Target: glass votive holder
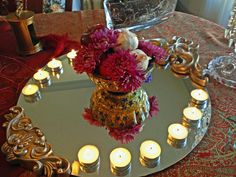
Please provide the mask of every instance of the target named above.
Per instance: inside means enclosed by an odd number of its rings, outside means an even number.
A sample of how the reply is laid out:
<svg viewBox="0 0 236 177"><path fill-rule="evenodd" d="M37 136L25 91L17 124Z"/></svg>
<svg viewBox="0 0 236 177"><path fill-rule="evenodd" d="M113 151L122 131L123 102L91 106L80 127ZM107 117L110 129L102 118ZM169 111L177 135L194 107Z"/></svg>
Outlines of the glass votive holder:
<svg viewBox="0 0 236 177"><path fill-rule="evenodd" d="M129 174L131 170L131 154L127 149L123 148L115 148L110 154L110 165L111 171L114 175L119 176L125 176Z"/></svg>
<svg viewBox="0 0 236 177"><path fill-rule="evenodd" d="M140 163L145 167L149 168L153 168L157 166L159 164L160 160L161 148L159 144L154 141L150 140L147 140L143 142L140 147Z"/></svg>
<svg viewBox="0 0 236 177"><path fill-rule="evenodd" d="M39 101L42 97L38 86L34 84L29 84L27 85L22 89L22 93L26 102L34 103L35 102Z"/></svg>
<svg viewBox="0 0 236 177"><path fill-rule="evenodd" d="M186 127L181 124L177 123L173 124L171 124L168 128L168 134L167 143L173 147L178 148L184 148L186 145L187 144L188 130Z"/></svg>

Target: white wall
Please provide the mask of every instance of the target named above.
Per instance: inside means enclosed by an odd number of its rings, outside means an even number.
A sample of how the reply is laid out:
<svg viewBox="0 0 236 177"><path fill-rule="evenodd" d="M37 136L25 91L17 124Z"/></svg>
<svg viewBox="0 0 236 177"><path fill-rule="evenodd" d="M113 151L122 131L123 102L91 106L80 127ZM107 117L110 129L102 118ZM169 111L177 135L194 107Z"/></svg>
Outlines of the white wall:
<svg viewBox="0 0 236 177"><path fill-rule="evenodd" d="M226 26L228 22L228 19L230 15L230 11L231 11L234 0L179 0L180 2L186 10L193 14L207 19L215 22L223 26Z"/></svg>

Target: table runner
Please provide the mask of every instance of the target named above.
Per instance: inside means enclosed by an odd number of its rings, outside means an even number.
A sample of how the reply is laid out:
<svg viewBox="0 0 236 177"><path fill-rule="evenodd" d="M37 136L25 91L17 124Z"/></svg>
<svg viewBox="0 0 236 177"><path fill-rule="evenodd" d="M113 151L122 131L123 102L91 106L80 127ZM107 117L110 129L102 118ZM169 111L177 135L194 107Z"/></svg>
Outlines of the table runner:
<svg viewBox="0 0 236 177"><path fill-rule="evenodd" d="M228 118L232 116L236 116L236 90L231 89L219 84L212 79L208 87L212 103L212 108L213 112L211 122L207 134L197 147L185 158L176 164L161 172L148 176L152 177L163 176L169 177L182 176L192 177L207 176L236 176L236 150L229 146L225 146L228 140L227 132L230 130L235 132L231 137L232 141L236 142L236 126L235 122ZM200 18L182 13L176 12L172 18L167 22L157 25L152 28L137 33L139 37L143 37L147 39L158 37L165 37L169 39L174 35L178 36L182 36L195 42L200 44L200 62L204 67L214 57L231 52L227 47L227 41L223 37L224 29L216 24ZM0 100L0 113L3 114L11 106L15 104L22 87L30 76L39 68L45 64L47 59L38 61L36 56L23 60L17 57L13 46L10 53L6 54L7 45L12 46L12 45L1 40L0 45ZM36 31L39 36L43 36L51 33L61 35L67 33L69 37L74 40L79 41L82 32L89 26L99 23L104 23L104 15L102 11L98 10L93 11L69 12L58 14L39 14L35 16L36 27ZM0 153L0 170L4 177L13 177L17 176L26 177L30 177L34 175L29 172L21 173L24 171L16 167L9 166L4 160L2 153ZM0 145L5 141L5 129L0 128ZM45 51L36 55L41 55L46 58L50 55L50 51ZM0 119L0 123L2 123L3 119ZM9 35L11 35L8 30Z"/></svg>

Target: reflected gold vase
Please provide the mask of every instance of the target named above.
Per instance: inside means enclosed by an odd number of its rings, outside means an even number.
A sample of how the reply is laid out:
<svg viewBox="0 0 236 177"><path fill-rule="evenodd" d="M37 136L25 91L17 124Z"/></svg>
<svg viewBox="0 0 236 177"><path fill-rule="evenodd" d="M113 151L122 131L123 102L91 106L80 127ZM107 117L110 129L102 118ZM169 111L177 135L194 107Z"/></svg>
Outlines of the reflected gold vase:
<svg viewBox="0 0 236 177"><path fill-rule="evenodd" d="M138 89L133 92L126 93L110 92L104 89L97 88L94 92L91 98L90 105L93 117L96 121L100 122L102 126L118 129L125 128L129 128L138 125L142 124L149 115L150 106L148 96L146 92L142 88Z"/></svg>
<svg viewBox="0 0 236 177"><path fill-rule="evenodd" d="M92 112L92 116L94 120L100 122L101 125L110 128L114 128L118 129L129 128L136 125L141 125L144 120L149 117L150 105L148 96L145 90L139 88L133 91L128 92L124 92L123 88L121 88L117 82L106 79L99 75L93 74L88 75L92 81L96 84L96 89L92 95L90 102L90 108ZM154 68L154 64L152 62L145 73L145 78L149 77Z"/></svg>

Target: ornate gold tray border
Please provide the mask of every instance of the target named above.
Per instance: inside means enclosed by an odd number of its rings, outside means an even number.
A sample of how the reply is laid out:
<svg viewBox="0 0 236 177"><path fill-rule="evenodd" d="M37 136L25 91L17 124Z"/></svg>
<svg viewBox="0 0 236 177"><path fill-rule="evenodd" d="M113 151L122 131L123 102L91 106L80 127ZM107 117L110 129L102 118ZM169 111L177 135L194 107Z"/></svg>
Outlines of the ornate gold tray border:
<svg viewBox="0 0 236 177"><path fill-rule="evenodd" d="M70 163L65 159L54 155L50 144L48 144L42 131L38 128L33 126L31 119L24 114L24 109L20 107L15 106L15 107L10 108L10 113L5 115L7 121L2 125L7 128L6 133L6 137L7 141L3 144L1 149L4 154L6 154L6 160L12 164L19 163L25 168L33 171L38 175L43 175L47 177L55 176L60 177L65 177L69 176L70 172Z"/></svg>

